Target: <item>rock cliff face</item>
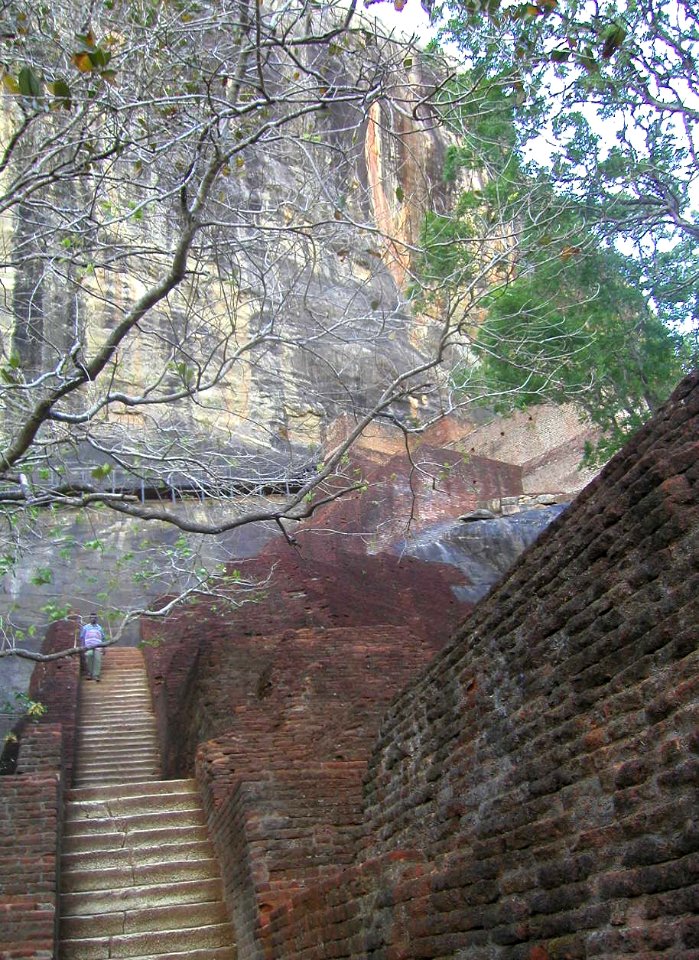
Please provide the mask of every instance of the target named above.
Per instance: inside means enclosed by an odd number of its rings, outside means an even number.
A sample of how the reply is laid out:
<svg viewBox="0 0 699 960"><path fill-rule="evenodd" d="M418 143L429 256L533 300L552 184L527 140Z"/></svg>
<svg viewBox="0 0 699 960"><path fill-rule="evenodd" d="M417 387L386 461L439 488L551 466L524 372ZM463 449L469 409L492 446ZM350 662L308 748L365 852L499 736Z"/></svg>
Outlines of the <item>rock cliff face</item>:
<svg viewBox="0 0 699 960"><path fill-rule="evenodd" d="M213 225L189 257L189 277L141 321L139 333L111 360L112 377L121 391L134 396L159 370L172 391L196 370L205 382L223 369L219 382L195 402L182 401L162 409L113 404L106 417L92 419L91 426L108 443L146 445L156 442L157 428L167 431L172 445L186 436L194 449L213 439L216 449L232 458L252 446L281 465L322 445L328 425L341 411L363 412L372 403L390 378L417 362L430 347L433 330L413 312L407 297L408 266L425 211L450 205L449 188L442 179L442 163L449 136L418 103L434 83L413 51L408 61L388 43L367 41L359 28L328 49L318 44L305 67L324 74L335 91L321 109L285 123L281 136L250 144L223 173L206 212ZM182 228L178 203L152 199L175 189L167 178L188 161L173 151L172 172L141 162L115 161L109 177L115 186L101 191L84 179L49 188L52 205L74 209L77 226L100 214L105 222L94 236L64 227L55 211L44 211L39 224L36 203L16 204L3 227L6 296L0 308L0 329L6 362L13 356L27 378L49 373L62 353L80 345L80 358L92 356L147 289L160 280ZM293 77L269 65L270 82L293 84ZM367 103L345 93L366 86ZM6 121L1 139L8 144L13 128ZM130 209L138 208L138 215L117 226ZM223 362L215 350L225 342L227 357ZM5 188L14 187L6 170Z"/></svg>

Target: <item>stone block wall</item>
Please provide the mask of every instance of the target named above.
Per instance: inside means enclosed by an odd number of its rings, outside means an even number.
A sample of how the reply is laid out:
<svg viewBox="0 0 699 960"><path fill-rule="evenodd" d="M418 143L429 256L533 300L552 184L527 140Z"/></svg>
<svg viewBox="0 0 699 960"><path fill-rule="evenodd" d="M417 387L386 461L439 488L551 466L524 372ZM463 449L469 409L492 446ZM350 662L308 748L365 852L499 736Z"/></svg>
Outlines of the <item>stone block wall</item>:
<svg viewBox="0 0 699 960"><path fill-rule="evenodd" d="M483 601L444 651L391 705L382 724L365 780L364 845L354 865L275 909L261 933L260 950L268 960L378 957L390 959L457 957L472 960L563 960L632 957L636 960L695 960L699 955L699 832L696 826L699 764L699 374L685 380L671 400L521 559L509 577Z"/></svg>

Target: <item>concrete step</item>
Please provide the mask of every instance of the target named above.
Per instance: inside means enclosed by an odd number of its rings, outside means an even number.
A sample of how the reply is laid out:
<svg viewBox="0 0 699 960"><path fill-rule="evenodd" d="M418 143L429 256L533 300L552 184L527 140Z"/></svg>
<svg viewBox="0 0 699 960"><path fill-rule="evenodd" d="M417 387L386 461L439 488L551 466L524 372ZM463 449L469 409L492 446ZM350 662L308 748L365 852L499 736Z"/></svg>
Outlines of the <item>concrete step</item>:
<svg viewBox="0 0 699 960"><path fill-rule="evenodd" d="M122 693L121 691L105 689L101 681L99 686L95 685L95 691L91 690L89 694L83 693L80 698L80 710L98 712L105 710L115 711L121 702L125 710L141 709L144 707L149 710L151 709L151 699L149 690L133 690L129 693Z"/></svg>
<svg viewBox="0 0 699 960"><path fill-rule="evenodd" d="M230 928L228 924L214 924L202 927L189 927L175 930L155 931L120 935L108 937L97 937L62 941L61 960L102 960L106 957L111 958L135 957L149 954L161 957L163 953L185 953L192 949L218 948L230 945Z"/></svg>
<svg viewBox="0 0 699 960"><path fill-rule="evenodd" d="M99 773L113 774L128 773L131 777L131 783L135 779L133 775L140 771L144 773L143 780L153 779L153 775L159 768L159 758L155 756L151 755L141 756L139 752L129 763L125 763L122 757L116 757L112 759L108 756L101 758L88 759L80 762L76 769L77 775L83 777L88 774L98 781Z"/></svg>
<svg viewBox="0 0 699 960"><path fill-rule="evenodd" d="M159 828L170 829L205 826L205 818L202 808L198 805L187 809L169 812L165 814L158 810L143 814L138 814L127 818L121 817L109 817L83 818L67 821L64 826L64 838L87 837L96 834L129 831L129 832L148 831Z"/></svg>
<svg viewBox="0 0 699 960"><path fill-rule="evenodd" d="M93 890L61 894L60 903L61 916L65 918L119 911L141 910L153 907L180 904L192 904L220 900L222 896L221 880L217 877L200 879L170 883L133 885L110 890Z"/></svg>
<svg viewBox="0 0 699 960"><path fill-rule="evenodd" d="M98 786L87 788L67 790L65 796L66 801L72 803L89 803L98 801L105 802L113 800L125 800L131 798L154 796L162 797L188 795L199 801L199 795L196 780L189 778L163 781L147 782L126 785L122 788L115 786L102 788Z"/></svg>
<svg viewBox="0 0 699 960"><path fill-rule="evenodd" d="M134 735L138 734L142 735L149 732L152 736L156 738L155 720L151 717L145 717L141 712L137 719L123 716L111 718L102 715L91 722L89 718L82 721L82 731L85 739L94 739L100 736L108 740L118 734L123 738L124 734Z"/></svg>
<svg viewBox="0 0 699 960"><path fill-rule="evenodd" d="M120 821L127 829L110 831L100 830L83 835L63 836L63 854L87 853L93 851L145 847L158 845L162 846L197 841L208 841L208 834L205 824L163 826L147 829L131 829L130 821ZM157 821L162 823L162 817L158 816Z"/></svg>
<svg viewBox="0 0 699 960"><path fill-rule="evenodd" d="M118 867L125 870L131 867L138 869L149 864L165 863L171 860L174 862L207 860L212 858L213 853L209 840L185 840L175 844L116 848L101 848L86 854L82 852L64 854L61 859L62 871L71 873L86 870L103 870L113 867Z"/></svg>
<svg viewBox="0 0 699 960"><path fill-rule="evenodd" d="M120 737L109 740L91 740L78 743L78 751L77 762L81 761L84 755L91 758L102 753L109 752L109 754L123 759L126 764L134 752L149 751L157 751L158 747L155 738L150 735L137 738Z"/></svg>
<svg viewBox="0 0 699 960"><path fill-rule="evenodd" d="M128 776L122 773L101 773L97 775L90 775L89 773L84 776L77 776L73 778L73 782L76 787L94 787L97 782L106 785L121 783L136 783L142 781L145 774L141 773L134 773ZM158 780L160 776L159 771L155 770L151 776L151 780Z"/></svg>
<svg viewBox="0 0 699 960"><path fill-rule="evenodd" d="M207 833L203 808L195 780L161 781L157 731L141 653L135 650L112 650L105 658L101 683L82 682L74 787L65 794L60 909L60 960L235 960L232 929L227 919L219 871Z"/></svg>
<svg viewBox="0 0 699 960"><path fill-rule="evenodd" d="M236 960L236 952L235 947L222 947L202 950L188 950L185 952L171 953L133 957L129 960Z"/></svg>
<svg viewBox="0 0 699 960"><path fill-rule="evenodd" d="M138 773L130 776L121 774L110 775L102 774L96 777L85 776L85 778L77 777L73 779L76 787L86 787L94 785L96 783L103 783L112 784L134 782L142 780L144 774ZM159 773L156 772L152 775L154 780L158 779Z"/></svg>
<svg viewBox="0 0 699 960"><path fill-rule="evenodd" d="M151 931L175 930L190 927L214 925L226 923L228 918L223 904L220 900L195 903L181 903L151 906L135 909L110 911L71 917L66 915L60 923L61 939L85 939Z"/></svg>
<svg viewBox="0 0 699 960"><path fill-rule="evenodd" d="M152 744L139 744L127 751L120 747L115 749L90 747L87 751L83 751L84 756L78 758L76 769L80 769L84 766L93 766L98 763L106 763L113 769L117 767L126 770L131 760L141 762L156 757L159 761L159 754Z"/></svg>
<svg viewBox="0 0 699 960"><path fill-rule="evenodd" d="M90 750L111 748L128 756L129 751L136 748L157 746L157 738L153 731L145 730L141 731L131 731L115 734L108 737L103 734L86 734L78 739L78 760L83 750Z"/></svg>
<svg viewBox="0 0 699 960"><path fill-rule="evenodd" d="M92 747L90 752L81 758L77 770L96 770L102 767L111 771L115 769L127 770L131 763L142 766L147 764L151 766L155 763L159 764L159 758L155 750L151 747L140 747L132 752L131 756L127 756L120 752L107 751L103 752L92 752Z"/></svg>
<svg viewBox="0 0 699 960"><path fill-rule="evenodd" d="M153 743L149 744L141 744L133 747L129 753L121 746L114 748L107 745L101 748L97 745L93 745L81 751L78 761L79 767L94 766L101 763L113 767L114 763L121 763L125 768L135 763L141 764L159 755Z"/></svg>
<svg viewBox="0 0 699 960"><path fill-rule="evenodd" d="M69 804L65 814L66 822L79 820L116 819L137 815L158 812L163 818L176 811L192 811L198 809L200 803L199 798L189 794L174 794L167 797L167 802L158 802L151 796L145 795L112 800L106 803L101 801L73 803ZM79 789L91 789L89 786Z"/></svg>
<svg viewBox="0 0 699 960"><path fill-rule="evenodd" d="M138 769L124 773L120 772L119 764L110 772L103 768L96 770L87 769L78 771L74 778L74 787L79 788L85 788L96 785L117 785L123 783L132 783L141 782L146 776L154 781L158 781L160 774L159 770L154 762L147 766L143 766Z"/></svg>
<svg viewBox="0 0 699 960"><path fill-rule="evenodd" d="M111 696L94 696L90 698L83 696L80 705L83 718L94 719L103 716L112 716L117 717L132 713L145 711L152 716L152 706L150 696L145 693L141 695L121 698L117 695ZM118 708L120 701L122 706L121 712Z"/></svg>
<svg viewBox="0 0 699 960"><path fill-rule="evenodd" d="M165 849L161 862L151 863L142 866L131 864L118 867L109 867L102 869L76 868L62 872L62 890L66 893L93 891L112 891L117 888L195 880L205 880L217 875L219 865L212 858L197 860L189 860L165 859Z"/></svg>

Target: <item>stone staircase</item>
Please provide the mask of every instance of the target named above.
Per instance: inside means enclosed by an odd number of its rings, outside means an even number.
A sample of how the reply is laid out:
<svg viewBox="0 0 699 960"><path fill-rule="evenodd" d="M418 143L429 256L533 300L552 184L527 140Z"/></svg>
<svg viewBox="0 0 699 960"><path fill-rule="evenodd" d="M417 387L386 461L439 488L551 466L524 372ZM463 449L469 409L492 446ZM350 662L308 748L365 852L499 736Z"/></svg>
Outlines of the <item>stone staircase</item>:
<svg viewBox="0 0 699 960"><path fill-rule="evenodd" d="M66 792L63 850L61 861L60 960L110 960L117 957L138 960L235 960L234 936L223 903L219 869L207 836L204 814L194 780L161 781L155 724L141 651L131 648L107 650L100 682L81 680L80 725L73 789Z"/></svg>

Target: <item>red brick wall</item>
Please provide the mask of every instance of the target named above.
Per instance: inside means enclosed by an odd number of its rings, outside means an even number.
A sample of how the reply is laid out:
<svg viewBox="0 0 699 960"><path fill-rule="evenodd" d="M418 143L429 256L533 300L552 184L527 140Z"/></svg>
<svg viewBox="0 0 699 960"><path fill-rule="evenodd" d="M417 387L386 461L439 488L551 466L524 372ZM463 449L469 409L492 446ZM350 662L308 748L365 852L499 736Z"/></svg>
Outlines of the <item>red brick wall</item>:
<svg viewBox="0 0 699 960"><path fill-rule="evenodd" d="M453 568L427 564L414 558L376 557L317 546L309 559L307 546L295 550L284 541L270 546L260 558L239 565L245 579L265 582L273 569L272 578L261 587L259 603L247 603L235 610L219 604L216 612L204 604L172 616L166 624L143 622L144 651L160 734L167 776L191 775L197 744L228 729L231 716L250 698L258 703L258 685L265 689L267 673L284 647L284 636L307 630L323 648L323 634L340 627L391 625L409 632L425 655L420 664L442 646L450 630L471 607L454 597L450 584L464 580ZM352 678L349 687L335 690L342 702L351 703L356 684ZM362 753L367 754L372 740L367 734ZM400 687L389 683L390 698ZM294 674L293 662L281 669ZM362 710L361 697L351 709ZM400 646L389 657L400 657ZM413 674L399 672L404 679ZM381 693L382 705L388 698Z"/></svg>
<svg viewBox="0 0 699 960"><path fill-rule="evenodd" d="M699 375L682 383L674 398L523 557L507 580L479 606L448 647L388 710L371 760L365 788L366 860L276 909L262 932L265 957L317 960L338 956L395 958L462 957L472 960L551 960L632 957L636 960L695 960L699 955L699 833L696 826L699 774Z"/></svg>
<svg viewBox="0 0 699 960"><path fill-rule="evenodd" d="M57 916L58 856L62 809L61 770L62 738L60 725L46 725L28 726L22 737L17 774L0 777L0 957L34 958L40 960L53 958Z"/></svg>
<svg viewBox="0 0 699 960"><path fill-rule="evenodd" d="M70 783L76 730L79 663L77 656L37 664L31 678L29 694L48 709L39 722L31 721L23 725L16 774L0 777L0 959L53 960L55 953L63 783ZM71 648L75 633L75 625L64 621L50 626L40 652L47 654Z"/></svg>
<svg viewBox="0 0 699 960"><path fill-rule="evenodd" d="M352 864L363 844L361 821L362 780L370 747L390 698L430 661L432 649L407 629L392 626L288 631L274 636L235 637L211 634L200 654L197 681L184 714L201 743L197 752L196 769L214 842L221 858L227 898L237 927L240 956L253 956L256 938L278 906L342 864ZM182 724L183 743L188 741L186 726Z"/></svg>
<svg viewBox="0 0 699 960"><path fill-rule="evenodd" d="M75 753L80 671L80 661L78 656L67 656L59 659L37 663L30 680L29 695L46 706L46 713L39 723L60 724L63 745L62 749L63 779L66 785L71 785ZM41 648L42 653L48 655L74 648L77 626L74 622L65 620L52 624L48 629Z"/></svg>

